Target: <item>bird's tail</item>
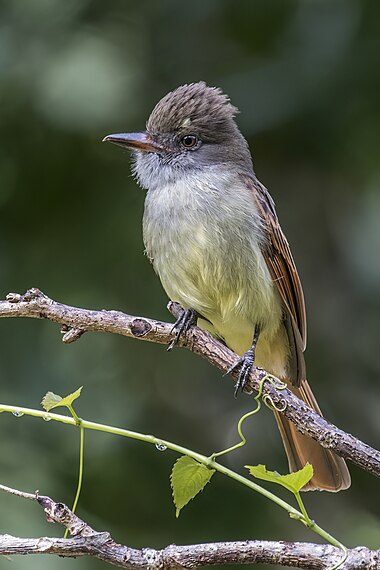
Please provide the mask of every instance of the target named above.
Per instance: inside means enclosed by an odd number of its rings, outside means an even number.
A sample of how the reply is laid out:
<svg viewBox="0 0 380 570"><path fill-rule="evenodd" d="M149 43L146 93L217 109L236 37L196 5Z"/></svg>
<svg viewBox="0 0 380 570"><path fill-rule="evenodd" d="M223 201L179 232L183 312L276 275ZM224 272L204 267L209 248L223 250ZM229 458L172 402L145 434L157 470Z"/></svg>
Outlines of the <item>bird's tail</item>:
<svg viewBox="0 0 380 570"><path fill-rule="evenodd" d="M288 459L290 471L295 471L301 469L308 462L314 467L314 475L310 482L302 489L303 491L316 490L322 490L335 492L346 489L350 486L351 480L348 469L344 460L333 452L324 448L317 442L311 438L304 435L297 430L294 424L285 418L282 414L275 412L276 419L280 432ZM321 415L320 409L316 400L307 381L304 379L299 387L292 386L290 382L289 387L296 396L302 400L311 408Z"/></svg>

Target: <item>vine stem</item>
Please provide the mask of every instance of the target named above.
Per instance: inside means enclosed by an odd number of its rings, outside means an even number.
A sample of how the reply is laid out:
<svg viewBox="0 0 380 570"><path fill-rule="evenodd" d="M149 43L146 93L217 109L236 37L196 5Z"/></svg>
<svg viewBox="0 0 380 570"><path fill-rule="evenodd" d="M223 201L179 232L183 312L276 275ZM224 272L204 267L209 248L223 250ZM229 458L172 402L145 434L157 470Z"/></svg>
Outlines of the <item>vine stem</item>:
<svg viewBox="0 0 380 570"><path fill-rule="evenodd" d="M230 452L235 450L245 445L246 443L246 439L242 431L242 424L247 418L252 416L259 412L261 408L261 404L257 397L255 399L257 402L257 407L249 412L243 415L240 419L238 423L237 428L238 434L241 439L238 443L230 447L218 452L214 453L210 456L210 461L214 461L216 457L219 457Z"/></svg>
<svg viewBox="0 0 380 570"><path fill-rule="evenodd" d="M84 456L84 435L85 431L83 427L79 425L80 429L80 443L79 458L79 462L78 483L77 490L72 509L71 510L74 514L76 509L78 502L82 486L83 478Z"/></svg>
<svg viewBox="0 0 380 570"><path fill-rule="evenodd" d="M230 447L219 452L214 453L210 456L210 460L214 461L216 457L219 457L237 449L245 445L246 443L246 439L242 431L242 425L248 417L250 417L256 414L260 411L261 407L261 397L264 403L269 409L273 409L273 404L271 407L268 402L268 398L263 397L263 387L265 382L269 382L277 386L277 388L281 390L286 388L286 384L281 382L275 377L270 375L266 375L260 382L258 392L254 399L256 403L256 408L243 415L240 419L237 425L237 429L240 440L238 443Z"/></svg>
<svg viewBox="0 0 380 570"><path fill-rule="evenodd" d="M183 455L189 456L208 467L214 469L219 472L257 492L288 512L289 516L294 519L301 521L312 530L318 534L331 544L341 549L346 549L341 543L313 521L310 521L309 517L305 518L304 514L296 509L288 503L254 482L224 466L216 462L211 458L193 451L187 448L172 442L158 438L152 435L143 434L138 432L81 419L24 407L0 404L0 413L4 412L13 414L17 417L24 415L40 418L45 420L52 420L76 427L78 427L78 419L79 421L79 426L82 431L86 429L105 432L110 434L117 435L134 439L158 446L164 447ZM7 490L6 486L0 486L0 489Z"/></svg>
<svg viewBox="0 0 380 570"><path fill-rule="evenodd" d="M69 407L71 413L72 413L77 426L80 428L80 433L79 456L79 462L78 479L76 492L72 508L70 512L75 513L76 509L79 499L82 487L83 480L84 458L84 435L85 431L82 425L81 426L81 421L75 413ZM67 527L63 538L67 538L69 531Z"/></svg>

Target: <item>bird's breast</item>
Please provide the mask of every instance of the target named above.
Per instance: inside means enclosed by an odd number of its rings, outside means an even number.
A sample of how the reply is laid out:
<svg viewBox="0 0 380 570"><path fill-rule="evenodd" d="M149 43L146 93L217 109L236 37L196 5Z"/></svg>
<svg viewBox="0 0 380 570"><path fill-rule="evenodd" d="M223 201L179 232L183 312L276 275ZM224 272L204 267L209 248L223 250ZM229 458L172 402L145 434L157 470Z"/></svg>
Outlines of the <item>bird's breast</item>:
<svg viewBox="0 0 380 570"><path fill-rule="evenodd" d="M169 297L187 307L193 308L212 322L218 334L225 338L225 331L245 327L251 332L255 324L260 324L269 333L277 331L281 317L281 305L262 253L265 237L264 231L251 191L243 185L238 177L229 177L220 173L215 177L187 177L176 183L152 190L147 193L143 223L144 241L147 254L154 266Z"/></svg>

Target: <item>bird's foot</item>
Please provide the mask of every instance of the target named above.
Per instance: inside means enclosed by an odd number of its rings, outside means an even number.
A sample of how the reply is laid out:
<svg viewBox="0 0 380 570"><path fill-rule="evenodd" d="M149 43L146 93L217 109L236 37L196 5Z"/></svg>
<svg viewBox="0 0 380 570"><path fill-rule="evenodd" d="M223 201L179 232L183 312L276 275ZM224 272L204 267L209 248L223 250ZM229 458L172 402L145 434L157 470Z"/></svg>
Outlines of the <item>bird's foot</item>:
<svg viewBox="0 0 380 570"><path fill-rule="evenodd" d="M239 376L235 385L234 397L236 398L239 392L239 391L243 391L247 383L253 366L255 361L255 356L256 348L260 333L260 328L258 324L255 327L252 345L250 349L234 364L228 369L225 375L228 375L240 368Z"/></svg>
<svg viewBox="0 0 380 570"><path fill-rule="evenodd" d="M226 375L228 375L237 370L240 369L238 378L235 384L235 389L234 393L235 399L237 396L240 390L242 393L248 381L255 359L255 349L252 347L235 363L227 370Z"/></svg>
<svg viewBox="0 0 380 570"><path fill-rule="evenodd" d="M172 331L175 331L175 337L170 342L167 349L169 351L178 344L180 337L188 332L189 329L197 323L198 314L195 310L190 308L191 309L184 309L177 319L173 326Z"/></svg>

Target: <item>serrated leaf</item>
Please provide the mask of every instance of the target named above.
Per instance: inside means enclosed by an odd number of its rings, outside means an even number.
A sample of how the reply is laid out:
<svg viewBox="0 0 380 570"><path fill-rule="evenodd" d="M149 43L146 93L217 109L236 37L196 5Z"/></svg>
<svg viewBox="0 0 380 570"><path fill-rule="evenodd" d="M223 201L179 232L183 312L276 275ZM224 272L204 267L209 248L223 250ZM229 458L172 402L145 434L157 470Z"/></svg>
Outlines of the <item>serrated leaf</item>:
<svg viewBox="0 0 380 570"><path fill-rule="evenodd" d="M83 387L81 387L74 392L64 397L62 397L50 391L46 393L46 394L43 398L41 403L43 407L47 412L54 408L62 406L68 407L71 406L74 401L81 395L81 391Z"/></svg>
<svg viewBox="0 0 380 570"><path fill-rule="evenodd" d="M264 465L250 466L246 466L249 470L251 475L259 479L275 483L284 487L293 493L298 493L311 479L313 475L313 468L311 464L308 463L300 470L289 474L281 475L279 473L267 470Z"/></svg>
<svg viewBox="0 0 380 570"><path fill-rule="evenodd" d="M61 400L62 402L62 397L50 391L46 393L41 402L42 407L47 411L49 411L53 408L60 405Z"/></svg>
<svg viewBox="0 0 380 570"><path fill-rule="evenodd" d="M178 517L182 508L201 491L210 480L215 471L214 469L210 469L188 456L181 456L175 463L170 477L173 494L173 498L176 509L176 517Z"/></svg>
<svg viewBox="0 0 380 570"><path fill-rule="evenodd" d="M74 392L70 394L63 398L59 405L62 406L71 406L74 401L80 397L83 386L81 386Z"/></svg>

